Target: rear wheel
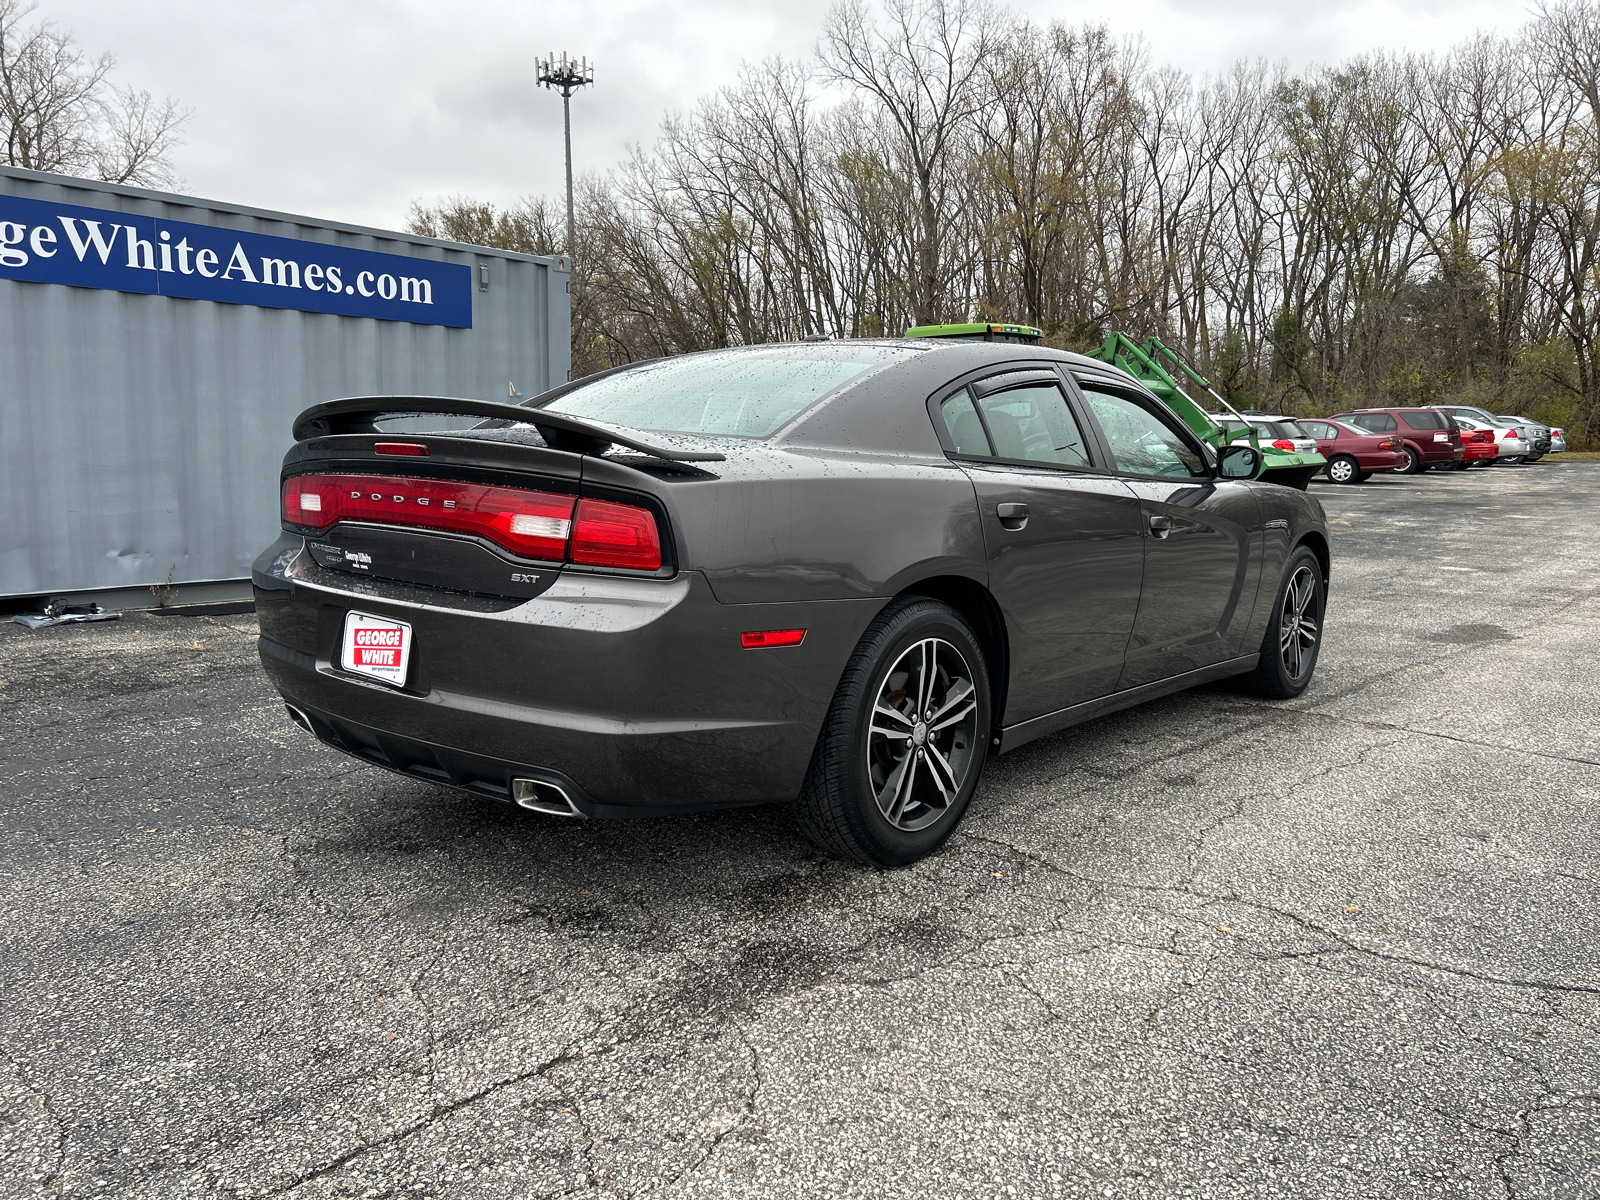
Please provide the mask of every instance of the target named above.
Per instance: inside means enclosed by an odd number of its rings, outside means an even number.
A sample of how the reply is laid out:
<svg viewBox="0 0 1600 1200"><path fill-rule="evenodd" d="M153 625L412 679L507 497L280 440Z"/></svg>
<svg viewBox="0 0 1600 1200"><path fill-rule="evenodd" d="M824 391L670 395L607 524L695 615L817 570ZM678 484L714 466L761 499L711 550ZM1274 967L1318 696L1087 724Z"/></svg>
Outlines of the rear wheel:
<svg viewBox="0 0 1600 1200"><path fill-rule="evenodd" d="M867 630L846 668L821 731L796 809L806 835L831 854L884 867L907 866L935 850L960 822L985 764L991 725L989 677L981 647L967 622L951 607L933 599L908 597L890 603Z"/></svg>
<svg viewBox="0 0 1600 1200"><path fill-rule="evenodd" d="M1363 472L1358 475L1357 480L1358 483L1365 483L1371 476L1373 472Z"/></svg>
<svg viewBox="0 0 1600 1200"><path fill-rule="evenodd" d="M1341 455L1330 460L1326 469L1326 473L1330 482L1337 484L1352 484L1361 481L1362 477L1356 460L1349 456Z"/></svg>
<svg viewBox="0 0 1600 1200"><path fill-rule="evenodd" d="M1402 449L1406 457L1406 462L1394 468L1396 474L1410 475L1419 473L1423 469L1422 461L1418 452L1407 445Z"/></svg>
<svg viewBox="0 0 1600 1200"><path fill-rule="evenodd" d="M1515 465L1524 462L1524 456L1516 455L1518 456L1506 456L1500 457L1495 460L1495 465Z"/></svg>
<svg viewBox="0 0 1600 1200"><path fill-rule="evenodd" d="M1300 695L1310 683L1320 649L1325 601L1325 588L1320 563L1313 551L1302 545L1291 554L1278 589L1271 619L1265 632L1256 669L1248 678L1248 686L1260 695L1276 699L1288 699Z"/></svg>

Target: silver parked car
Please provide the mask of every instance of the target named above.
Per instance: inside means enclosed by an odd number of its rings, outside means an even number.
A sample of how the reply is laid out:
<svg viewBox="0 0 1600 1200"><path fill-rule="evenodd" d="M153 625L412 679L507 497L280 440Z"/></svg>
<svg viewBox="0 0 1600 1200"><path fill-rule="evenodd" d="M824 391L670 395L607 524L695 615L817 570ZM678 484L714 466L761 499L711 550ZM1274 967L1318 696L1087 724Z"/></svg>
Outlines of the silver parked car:
<svg viewBox="0 0 1600 1200"><path fill-rule="evenodd" d="M1510 415L1501 415L1498 419L1522 427L1529 436L1532 448L1524 461L1531 462L1536 461L1553 450L1552 428L1525 417Z"/></svg>
<svg viewBox="0 0 1600 1200"><path fill-rule="evenodd" d="M1568 447L1564 434L1564 430L1560 428L1552 427L1551 432L1552 443L1550 453L1561 453L1566 451Z"/></svg>

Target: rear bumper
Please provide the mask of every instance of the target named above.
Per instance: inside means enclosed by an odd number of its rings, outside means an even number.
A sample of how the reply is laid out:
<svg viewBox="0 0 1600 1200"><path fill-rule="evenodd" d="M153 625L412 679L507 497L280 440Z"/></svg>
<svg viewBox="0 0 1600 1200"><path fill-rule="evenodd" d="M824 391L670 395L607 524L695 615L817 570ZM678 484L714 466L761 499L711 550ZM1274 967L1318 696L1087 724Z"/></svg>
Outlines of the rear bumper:
<svg viewBox="0 0 1600 1200"><path fill-rule="evenodd" d="M1400 451L1379 451L1370 453L1355 455L1362 471L1372 472L1395 469L1404 466L1407 460L1405 454Z"/></svg>
<svg viewBox="0 0 1600 1200"><path fill-rule="evenodd" d="M263 668L286 701L307 713L319 738L351 754L421 778L508 800L512 777L557 781L591 815L628 815L615 810L686 809L793 800L799 791L821 723L849 654L884 601L872 599L782 604L722 605L696 571L665 580L567 574L533 600L495 602L324 571L287 536L258 560L254 577ZM352 610L409 622L415 631L411 671L403 690L354 677L337 666L345 615ZM744 650L741 631L805 627L805 640L797 647Z"/></svg>

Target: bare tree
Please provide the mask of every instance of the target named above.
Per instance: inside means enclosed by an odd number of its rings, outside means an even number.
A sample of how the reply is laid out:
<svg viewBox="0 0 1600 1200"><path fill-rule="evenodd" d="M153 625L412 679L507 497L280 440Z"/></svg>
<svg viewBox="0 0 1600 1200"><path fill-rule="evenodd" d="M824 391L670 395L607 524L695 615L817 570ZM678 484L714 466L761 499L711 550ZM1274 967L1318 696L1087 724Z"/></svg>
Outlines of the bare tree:
<svg viewBox="0 0 1600 1200"><path fill-rule="evenodd" d="M897 135L895 148L913 184L917 202L917 286L913 312L919 323L940 320L945 292L944 275L950 265L943 225L952 216L947 203L956 179L963 135L971 118L989 98L980 89L982 67L994 48L997 16L982 0L885 0L888 29L881 29L861 0L842 0L829 14L819 50L820 67L828 79L860 90L875 99Z"/></svg>
<svg viewBox="0 0 1600 1200"><path fill-rule="evenodd" d="M20 0L0 0L0 131L4 136L3 161L9 165L44 171L91 176L110 181L161 188L177 183L169 159L187 115L171 97L157 103L148 91L113 87L108 77L116 62L109 53L90 60L71 37L46 20L27 27L23 23L35 7Z"/></svg>

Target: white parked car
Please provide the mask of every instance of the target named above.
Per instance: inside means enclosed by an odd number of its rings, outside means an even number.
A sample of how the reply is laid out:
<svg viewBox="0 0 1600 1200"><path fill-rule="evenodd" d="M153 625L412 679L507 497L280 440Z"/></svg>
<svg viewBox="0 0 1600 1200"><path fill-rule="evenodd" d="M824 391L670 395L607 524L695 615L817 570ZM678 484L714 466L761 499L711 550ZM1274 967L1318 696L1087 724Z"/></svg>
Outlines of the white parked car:
<svg viewBox="0 0 1600 1200"><path fill-rule="evenodd" d="M1568 448L1563 429L1551 427L1551 453L1558 453L1565 452Z"/></svg>
<svg viewBox="0 0 1600 1200"><path fill-rule="evenodd" d="M1489 430L1494 434L1496 453L1495 457L1480 459L1470 464L1476 466L1491 466L1503 462L1515 463L1524 461L1531 448L1531 443L1519 427L1496 421L1488 421L1453 413L1454 419L1461 428L1472 431Z"/></svg>

